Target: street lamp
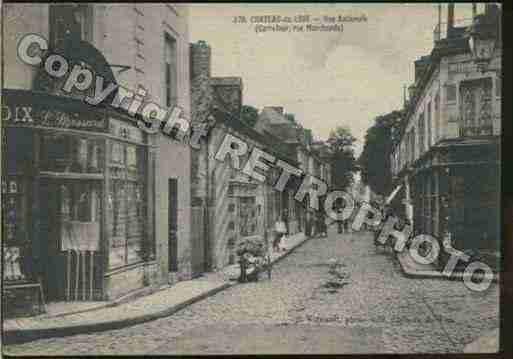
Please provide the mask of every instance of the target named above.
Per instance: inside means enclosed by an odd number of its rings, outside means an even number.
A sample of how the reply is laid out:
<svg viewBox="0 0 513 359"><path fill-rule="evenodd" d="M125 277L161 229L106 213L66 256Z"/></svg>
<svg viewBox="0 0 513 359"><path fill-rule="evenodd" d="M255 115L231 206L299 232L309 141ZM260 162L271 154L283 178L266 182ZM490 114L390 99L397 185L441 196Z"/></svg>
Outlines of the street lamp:
<svg viewBox="0 0 513 359"><path fill-rule="evenodd" d="M497 20L501 20L486 13L475 16L467 34L470 51L478 69L482 72L489 71L500 71L500 69L495 69L489 68L489 63L491 62L495 49L499 33Z"/></svg>

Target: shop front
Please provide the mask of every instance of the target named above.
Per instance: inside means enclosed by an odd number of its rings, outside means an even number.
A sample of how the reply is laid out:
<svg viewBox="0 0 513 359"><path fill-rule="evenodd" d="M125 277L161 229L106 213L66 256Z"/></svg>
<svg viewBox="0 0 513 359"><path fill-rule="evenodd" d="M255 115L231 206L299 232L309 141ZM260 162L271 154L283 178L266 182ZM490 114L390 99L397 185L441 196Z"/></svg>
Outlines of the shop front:
<svg viewBox="0 0 513 359"><path fill-rule="evenodd" d="M438 239L443 249L443 240L449 240L452 247L478 257L494 270L499 270L500 246L500 189L499 146L497 140L492 138L484 138L450 143L437 149L433 156L418 163L417 170L410 186L414 207L414 234L428 233ZM440 266L444 266L450 255L442 249Z"/></svg>
<svg viewBox="0 0 513 359"><path fill-rule="evenodd" d="M125 291L118 288L126 286L126 291L144 285L144 279L138 283L123 283L122 277L115 277L115 273L151 263L155 257L152 210L154 193L153 138L138 128L133 117L108 108L92 107L77 99L26 90L3 89L2 104L2 217L4 268L4 288L14 300L17 283L40 283L46 301L104 300L118 296Z"/></svg>

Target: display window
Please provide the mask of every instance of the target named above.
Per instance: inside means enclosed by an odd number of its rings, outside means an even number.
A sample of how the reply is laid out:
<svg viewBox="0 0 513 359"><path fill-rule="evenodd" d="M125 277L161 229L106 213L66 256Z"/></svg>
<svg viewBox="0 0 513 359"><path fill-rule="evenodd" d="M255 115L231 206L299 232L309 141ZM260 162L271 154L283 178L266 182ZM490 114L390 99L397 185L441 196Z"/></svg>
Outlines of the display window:
<svg viewBox="0 0 513 359"><path fill-rule="evenodd" d="M145 192L145 167L146 159L144 148L136 145L115 141L111 141L111 155L109 163L111 182L111 188L108 198L108 208L110 212L111 224L110 229L111 245L109 256L110 269L139 262L146 257L144 242L146 222Z"/></svg>

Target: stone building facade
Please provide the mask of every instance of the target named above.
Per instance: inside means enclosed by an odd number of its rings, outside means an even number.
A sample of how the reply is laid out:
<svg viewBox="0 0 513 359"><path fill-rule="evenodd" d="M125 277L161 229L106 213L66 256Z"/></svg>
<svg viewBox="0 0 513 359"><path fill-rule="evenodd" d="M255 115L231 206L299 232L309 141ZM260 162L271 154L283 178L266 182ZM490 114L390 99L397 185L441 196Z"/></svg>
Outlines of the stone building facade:
<svg viewBox="0 0 513 359"><path fill-rule="evenodd" d="M189 277L191 273L190 200L191 151L189 146L158 133L151 135L139 129L133 116L116 109L87 105L79 96L67 94L42 82L42 68L26 65L17 56L17 46L21 38L30 32L40 35L49 40L50 49L74 57L72 62L88 64L93 72L131 91L144 90L146 101L151 101L165 108L181 107L186 118L191 117L189 59L188 11L186 6L166 4L80 4L71 5L35 4L8 4L3 8L4 22L3 93L8 95L3 102L2 114L4 157L2 196L8 199L3 208L5 244L10 248L29 248L23 260L27 262L25 280L41 281L50 300L95 300L112 299L151 285L159 286L173 280ZM18 105L32 107L34 119L39 105L53 106L40 111L56 111L61 116L75 117L67 127L8 121ZM90 250L79 250L76 244L92 236L98 244ZM100 129L72 128L86 119L106 126ZM33 157L21 158L12 151L22 143ZM50 208L44 207L44 198L52 199ZM51 226L62 229L54 233L49 230Z"/></svg>
<svg viewBox="0 0 513 359"><path fill-rule="evenodd" d="M501 126L501 45L499 39L487 68L478 69L469 45L470 26L454 27L454 7L448 14L446 37L436 37L434 47L430 54L415 61L415 82L410 88L410 97L405 109L405 116L400 140L392 155L392 173L397 184L403 184L400 199L405 207L404 212L414 227L414 232L429 234L440 240L450 240L455 248L462 250L473 250L488 258L488 263L496 268L500 243L499 215L500 207L500 147ZM499 37L500 10L495 5L486 5L486 13L474 16L473 24L480 20L492 24L494 36Z"/></svg>
<svg viewBox="0 0 513 359"><path fill-rule="evenodd" d="M193 242L196 248L202 248L196 254L194 272L221 268L236 261L235 250L238 242L247 237L255 236L264 237L268 239L275 222L286 211L288 219L289 233L294 234L305 230L306 213L304 204L295 201L294 196L301 178L293 179L282 193L271 188L280 172L276 169L270 169L267 183L261 183L242 173L242 168L238 169L232 168L229 159L224 162L217 161L214 157L226 135L232 135L247 143L249 149L257 147L301 169L306 173L316 174L320 178L328 180L330 173L322 154L309 147L312 139L305 139L304 130L298 128L284 118L282 107L264 108L261 112L256 125L252 127L243 122L240 117L243 100L243 86L242 79L237 77L211 77L211 47L202 40L190 45L191 53L191 78L193 118L193 126L207 125L210 129L208 136L204 137L198 150L193 151L192 178L193 232ZM242 165L249 158L249 150L246 156L241 156Z"/></svg>

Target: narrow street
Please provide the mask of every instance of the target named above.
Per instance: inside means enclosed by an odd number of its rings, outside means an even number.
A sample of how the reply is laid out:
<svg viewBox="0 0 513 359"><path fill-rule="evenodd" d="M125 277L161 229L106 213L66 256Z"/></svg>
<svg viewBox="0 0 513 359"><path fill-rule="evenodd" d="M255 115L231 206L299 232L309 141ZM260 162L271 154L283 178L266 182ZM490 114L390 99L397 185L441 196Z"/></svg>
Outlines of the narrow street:
<svg viewBox="0 0 513 359"><path fill-rule="evenodd" d="M366 232L340 235L332 226L328 238L312 239L276 265L270 282L264 275L259 282L238 285L190 306L172 316L119 330L43 340L5 347L5 352L11 354L63 355L128 354L301 353L430 352L461 352L465 344L477 338L482 332L498 327L498 287L494 284L484 293L471 292L461 282L404 278L392 254L374 247L371 234Z"/></svg>

